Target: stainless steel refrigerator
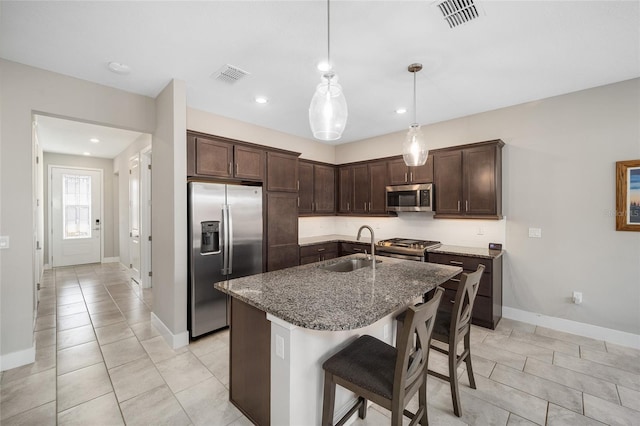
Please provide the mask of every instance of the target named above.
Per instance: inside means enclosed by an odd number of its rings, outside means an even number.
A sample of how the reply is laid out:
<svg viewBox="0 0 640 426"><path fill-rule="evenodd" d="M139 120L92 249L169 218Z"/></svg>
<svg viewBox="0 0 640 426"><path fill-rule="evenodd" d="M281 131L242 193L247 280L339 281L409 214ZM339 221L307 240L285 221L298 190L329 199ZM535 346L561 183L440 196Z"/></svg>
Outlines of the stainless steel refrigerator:
<svg viewBox="0 0 640 426"><path fill-rule="evenodd" d="M189 286L188 326L191 338L193 338L228 325L227 304L227 296L214 288L214 283L262 272L263 225L262 218L262 188L258 186L188 182Z"/></svg>

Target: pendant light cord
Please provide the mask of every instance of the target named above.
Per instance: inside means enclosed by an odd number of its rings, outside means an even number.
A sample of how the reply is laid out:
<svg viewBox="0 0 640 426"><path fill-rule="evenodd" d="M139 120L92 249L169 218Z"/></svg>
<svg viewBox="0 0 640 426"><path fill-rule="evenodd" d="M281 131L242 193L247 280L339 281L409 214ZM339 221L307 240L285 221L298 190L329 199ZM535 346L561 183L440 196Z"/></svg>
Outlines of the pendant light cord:
<svg viewBox="0 0 640 426"><path fill-rule="evenodd" d="M417 124L417 100L416 102L417 97L416 92L416 71L413 71L414 83L413 97L414 109L414 124Z"/></svg>

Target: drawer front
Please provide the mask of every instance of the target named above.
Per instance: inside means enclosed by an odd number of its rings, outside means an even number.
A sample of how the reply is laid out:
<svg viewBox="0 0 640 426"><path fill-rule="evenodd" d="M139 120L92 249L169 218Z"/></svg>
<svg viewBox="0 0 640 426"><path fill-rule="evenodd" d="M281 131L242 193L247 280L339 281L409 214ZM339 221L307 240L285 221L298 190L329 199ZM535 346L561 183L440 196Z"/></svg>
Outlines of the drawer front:
<svg viewBox="0 0 640 426"><path fill-rule="evenodd" d="M485 266L485 272L492 272L492 260L490 259L472 257L460 256L436 253L428 253L428 261L432 263L445 264L447 265L460 266L465 270L471 271L475 271L480 263Z"/></svg>
<svg viewBox="0 0 640 426"><path fill-rule="evenodd" d="M481 277L480 284L478 292L478 296L492 297L492 274L485 271ZM457 291L460 281L461 274L458 275L441 285L443 288L452 290ZM464 272L470 272L469 270Z"/></svg>
<svg viewBox="0 0 640 426"><path fill-rule="evenodd" d="M370 245L365 244L349 243L341 243L341 251L344 255L358 253L364 253L365 249L369 254L370 250Z"/></svg>
<svg viewBox="0 0 640 426"><path fill-rule="evenodd" d="M300 247L300 256L303 257L321 254L334 253L338 253L338 243L323 243L319 244L315 244L313 245Z"/></svg>

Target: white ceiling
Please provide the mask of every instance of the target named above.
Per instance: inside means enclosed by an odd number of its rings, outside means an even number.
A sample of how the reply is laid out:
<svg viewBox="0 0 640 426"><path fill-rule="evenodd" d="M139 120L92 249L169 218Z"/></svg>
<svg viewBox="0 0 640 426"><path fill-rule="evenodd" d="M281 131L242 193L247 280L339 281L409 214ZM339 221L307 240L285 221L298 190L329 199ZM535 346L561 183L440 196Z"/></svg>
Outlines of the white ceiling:
<svg viewBox="0 0 640 426"><path fill-rule="evenodd" d="M36 132L41 148L46 152L79 155L89 155L93 157L114 158L133 142L141 136L140 132L126 130L40 115L36 115L34 119L36 126ZM95 138L100 142L91 142Z"/></svg>
<svg viewBox="0 0 640 426"><path fill-rule="evenodd" d="M450 30L433 1L333 1L331 5L332 62L343 86L349 108L349 119L341 143L406 129L412 121L412 77L406 68L413 62L421 62L425 67L418 75L418 122L427 124L633 78L640 76L640 1L476 1L482 10L481 18ZM312 139L308 121L308 105L321 73L315 67L326 56L326 3L322 1L42 1L4 1L0 2L0 57L155 98L172 78L187 81L187 106ZM252 73L232 86L213 79L210 75L227 63ZM117 75L106 68L110 61L125 63L132 69L130 75ZM253 102L256 95L266 95L271 101L264 106ZM393 112L401 106L411 109L403 116Z"/></svg>

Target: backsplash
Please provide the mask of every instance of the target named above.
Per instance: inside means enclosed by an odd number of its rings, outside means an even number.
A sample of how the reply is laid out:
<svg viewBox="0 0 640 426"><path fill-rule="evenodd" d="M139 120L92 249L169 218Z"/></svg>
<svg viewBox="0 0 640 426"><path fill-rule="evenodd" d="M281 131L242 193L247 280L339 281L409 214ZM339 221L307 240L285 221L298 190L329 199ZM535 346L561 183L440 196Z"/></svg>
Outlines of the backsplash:
<svg viewBox="0 0 640 426"><path fill-rule="evenodd" d="M501 220L433 219L431 213L400 213L398 217L355 217L343 216L309 217L299 218L299 237L307 237L332 234L349 235L355 236L361 225L370 225L374 230L376 239L382 239L400 237L441 241L443 244L476 247L487 247L489 242L503 243L505 250L507 246L505 239L506 231L506 218Z"/></svg>

